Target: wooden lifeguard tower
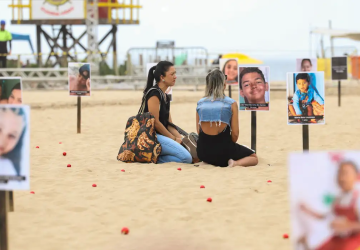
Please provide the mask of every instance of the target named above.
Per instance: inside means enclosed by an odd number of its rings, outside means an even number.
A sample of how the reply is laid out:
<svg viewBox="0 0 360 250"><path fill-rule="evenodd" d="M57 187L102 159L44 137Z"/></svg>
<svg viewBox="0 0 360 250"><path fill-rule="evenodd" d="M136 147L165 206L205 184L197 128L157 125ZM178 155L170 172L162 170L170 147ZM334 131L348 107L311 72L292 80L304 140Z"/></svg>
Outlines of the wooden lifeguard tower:
<svg viewBox="0 0 360 250"><path fill-rule="evenodd" d="M55 58L55 62L52 66L61 65L59 66L66 67L68 60L74 61L78 60L77 55L86 53L87 61L95 63L100 56L99 46L112 34L112 38L107 48L106 55L112 47L114 62L114 69L117 69L117 57L116 53L117 49L116 42L117 44L117 25L135 25L139 24L139 9L143 7L139 5L139 0L134 5L133 0L122 0L122 4L117 0L12 0L12 4L8 6L12 8L12 18L11 23L21 25L36 25L37 43L37 61L40 68L43 64L42 59L42 53L44 45L41 44L41 38L44 37L51 51L47 56L45 65L49 64L51 58ZM103 26L107 25L111 27L108 33L99 40L97 36L98 25ZM85 25L85 30L80 34L74 34L72 31L72 25ZM52 34L50 34L42 28L46 25L52 27ZM88 43L86 47L81 41L86 35ZM83 52L76 51L76 47L81 48ZM24 12L29 18L24 20Z"/></svg>

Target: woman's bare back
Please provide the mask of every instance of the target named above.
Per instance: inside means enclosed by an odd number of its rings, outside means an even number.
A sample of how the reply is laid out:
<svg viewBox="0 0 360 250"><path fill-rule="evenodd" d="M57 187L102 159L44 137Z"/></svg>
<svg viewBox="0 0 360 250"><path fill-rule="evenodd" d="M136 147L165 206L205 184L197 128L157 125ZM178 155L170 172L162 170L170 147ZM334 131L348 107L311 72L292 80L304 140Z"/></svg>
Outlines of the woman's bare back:
<svg viewBox="0 0 360 250"><path fill-rule="evenodd" d="M226 123L222 123L221 122L220 127L218 123L215 124L215 122L201 122L201 129L205 134L210 135L217 135L223 131L225 130L225 129L228 125Z"/></svg>

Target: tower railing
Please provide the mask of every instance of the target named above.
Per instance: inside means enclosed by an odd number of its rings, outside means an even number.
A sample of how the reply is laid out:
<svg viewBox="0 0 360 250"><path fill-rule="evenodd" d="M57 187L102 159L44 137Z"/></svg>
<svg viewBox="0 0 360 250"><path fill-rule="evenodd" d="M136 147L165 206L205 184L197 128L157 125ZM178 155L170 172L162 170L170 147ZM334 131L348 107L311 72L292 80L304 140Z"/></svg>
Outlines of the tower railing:
<svg viewBox="0 0 360 250"><path fill-rule="evenodd" d="M128 20L131 23L139 23L139 9L143 7L139 4L139 0L136 0L136 4L134 0L122 0L122 3L119 2L119 0L99 0L97 4L98 8L107 8L108 15L107 16L107 22L114 24L120 24L124 23ZM12 0L12 4L8 5L12 10L12 21L16 21L17 24L21 24L23 20L33 20L32 13L33 0ZM83 0L84 2L84 19L86 19L87 13L87 0ZM29 17L28 19L24 19L24 11L28 11ZM129 18L125 18L127 13L129 14Z"/></svg>

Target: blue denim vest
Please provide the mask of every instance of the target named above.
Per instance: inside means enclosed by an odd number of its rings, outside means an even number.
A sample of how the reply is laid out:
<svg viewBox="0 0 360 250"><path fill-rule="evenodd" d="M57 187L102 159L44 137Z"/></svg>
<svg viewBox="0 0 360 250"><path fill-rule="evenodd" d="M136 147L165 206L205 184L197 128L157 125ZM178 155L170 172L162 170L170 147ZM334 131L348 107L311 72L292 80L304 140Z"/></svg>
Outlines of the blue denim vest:
<svg viewBox="0 0 360 250"><path fill-rule="evenodd" d="M198 101L196 110L199 116L199 123L204 122L210 122L211 126L214 121L216 125L219 124L220 127L221 123L225 123L229 125L230 127L232 114L231 105L236 101L226 96L225 98L221 99L219 98L215 100L212 100L212 97L205 97Z"/></svg>

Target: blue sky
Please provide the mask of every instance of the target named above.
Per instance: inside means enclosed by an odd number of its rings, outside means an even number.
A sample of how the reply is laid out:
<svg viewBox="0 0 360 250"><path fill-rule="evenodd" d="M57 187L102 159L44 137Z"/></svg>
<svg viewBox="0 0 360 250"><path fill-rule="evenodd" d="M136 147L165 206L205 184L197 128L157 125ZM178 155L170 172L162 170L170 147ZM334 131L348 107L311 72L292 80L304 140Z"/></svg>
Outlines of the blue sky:
<svg viewBox="0 0 360 250"><path fill-rule="evenodd" d="M360 1L356 0L262 0L224 0L220 1L204 0L140 0L140 4L144 7L140 10L140 25L119 26L118 33L118 50L120 54L125 54L130 47L150 47L155 46L157 40L175 40L177 46L204 46L212 53L237 51L252 54L276 55L280 52L287 55L306 53L309 49L309 33L310 27L327 27L328 20L332 20L333 28L352 30L360 30L360 22L357 17L360 9ZM36 40L35 25L14 25L8 24L6 28L11 32L31 35L34 46ZM7 7L11 0L0 0L1 18L9 22L11 18L11 8ZM13 46L13 53L28 53L29 49L27 45L17 42ZM336 46L355 46L360 48L360 42L355 42L344 39L334 41ZM104 35L110 27L99 27L99 36ZM74 28L74 33L79 33L86 27ZM44 47L43 51L48 53L49 49L43 41ZM325 46L329 46L329 39L325 37Z"/></svg>

